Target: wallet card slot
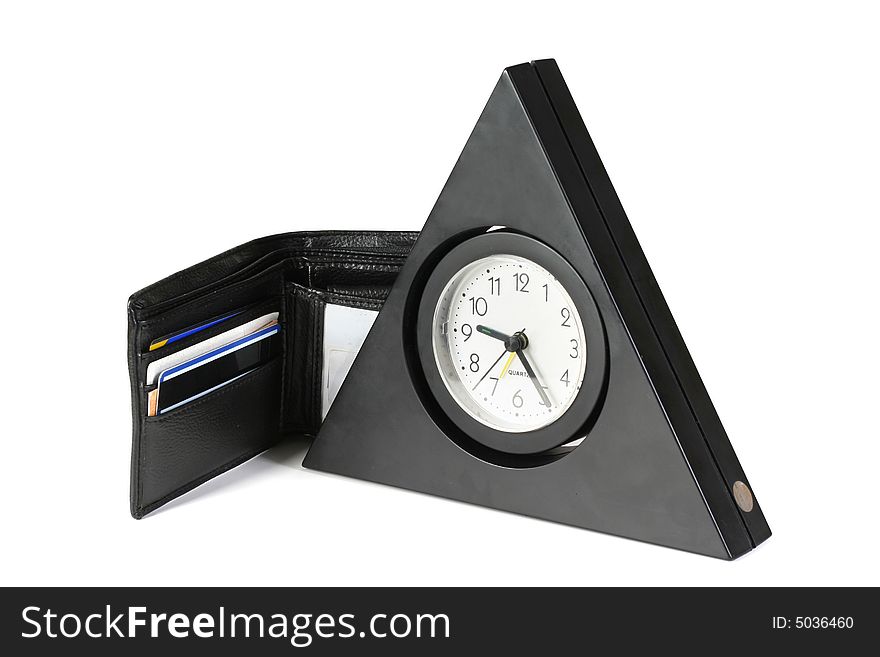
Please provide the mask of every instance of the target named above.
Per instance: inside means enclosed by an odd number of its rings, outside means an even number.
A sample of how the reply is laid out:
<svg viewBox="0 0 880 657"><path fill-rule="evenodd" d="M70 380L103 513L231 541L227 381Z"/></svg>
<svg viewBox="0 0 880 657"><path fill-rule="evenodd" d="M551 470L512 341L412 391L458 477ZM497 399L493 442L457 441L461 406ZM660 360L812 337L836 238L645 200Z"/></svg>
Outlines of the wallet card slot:
<svg viewBox="0 0 880 657"><path fill-rule="evenodd" d="M256 368L239 379L192 402L161 415L142 418L140 442L136 447L137 475L132 482L132 515L140 517L213 477L260 453L278 441L283 354Z"/></svg>
<svg viewBox="0 0 880 657"><path fill-rule="evenodd" d="M163 303L184 302L188 299L201 297L214 291L226 288L253 278L257 278L269 271L282 271L296 260L296 254L286 249L277 249L266 254L255 261L243 267L239 270L222 277L194 290L188 292L180 298Z"/></svg>
<svg viewBox="0 0 880 657"><path fill-rule="evenodd" d="M144 351L138 354L138 381L146 382L146 372L151 363L211 339L238 326L248 323L255 319L272 312L278 312L278 323L284 331L283 296L273 296L268 299L252 304L230 319L210 328L206 329L168 346L152 351ZM157 337L148 334L143 336L144 343L148 344Z"/></svg>
<svg viewBox="0 0 880 657"><path fill-rule="evenodd" d="M243 324L254 319L272 312L279 311L283 296L274 296L259 302L250 304L243 308L231 308L224 310L222 314L235 313L229 319L153 351L143 351L137 355L142 360L149 363L164 356L184 349L222 333L237 325ZM147 345L162 336L153 336L145 333L144 338ZM189 326L210 318L206 317L190 321ZM282 319L279 314L279 324Z"/></svg>
<svg viewBox="0 0 880 657"><path fill-rule="evenodd" d="M239 379L225 386L211 392L191 402L174 409L158 415L145 417L145 422L149 424L159 422L165 419L173 417L177 414L185 413L188 408L192 408L199 404L209 404L216 397L222 396L224 391L232 388L237 385L246 385L249 380L257 378L262 370L270 367L276 364L280 364L283 359L283 354L278 354L269 361L262 364L247 372Z"/></svg>
<svg viewBox="0 0 880 657"><path fill-rule="evenodd" d="M270 299L278 299L282 297L283 287L283 273L279 270L265 271L254 277L216 290L208 295L168 309L160 315L144 319L138 316L137 323L138 331L137 350L139 355L154 353L148 351L150 342L181 328L222 313L239 308L246 308Z"/></svg>

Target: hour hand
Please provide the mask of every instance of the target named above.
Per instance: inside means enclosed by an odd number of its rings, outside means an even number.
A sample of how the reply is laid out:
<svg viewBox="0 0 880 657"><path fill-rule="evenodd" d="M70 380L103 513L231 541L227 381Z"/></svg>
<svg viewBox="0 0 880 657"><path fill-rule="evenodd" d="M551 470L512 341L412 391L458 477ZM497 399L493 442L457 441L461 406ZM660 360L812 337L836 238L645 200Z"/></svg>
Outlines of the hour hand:
<svg viewBox="0 0 880 657"><path fill-rule="evenodd" d="M479 324L475 327L477 331L495 339L505 342L509 340L511 336L486 326Z"/></svg>

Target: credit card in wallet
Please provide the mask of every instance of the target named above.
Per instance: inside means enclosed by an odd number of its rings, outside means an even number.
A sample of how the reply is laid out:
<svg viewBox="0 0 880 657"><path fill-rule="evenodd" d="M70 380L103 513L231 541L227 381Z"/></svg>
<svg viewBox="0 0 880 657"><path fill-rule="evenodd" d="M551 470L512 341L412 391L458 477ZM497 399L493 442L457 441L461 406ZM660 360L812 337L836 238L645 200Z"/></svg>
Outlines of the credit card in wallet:
<svg viewBox="0 0 880 657"><path fill-rule="evenodd" d="M162 337L154 340L150 343L148 351L152 352L156 350L179 341L185 338L217 325L242 313L244 311L241 310L224 314L213 318L195 326L190 327Z"/></svg>
<svg viewBox="0 0 880 657"><path fill-rule="evenodd" d="M257 330L265 327L271 323L278 321L279 312L272 312L230 329L196 344L192 345L151 362L147 368L145 385L150 386L155 384L160 373L175 367L180 364L189 361L210 351L228 344L253 333Z"/></svg>
<svg viewBox="0 0 880 657"><path fill-rule="evenodd" d="M161 414L195 400L236 380L255 368L270 361L280 350L279 325L275 323L251 334L164 371L158 376L158 387L150 404L150 414Z"/></svg>

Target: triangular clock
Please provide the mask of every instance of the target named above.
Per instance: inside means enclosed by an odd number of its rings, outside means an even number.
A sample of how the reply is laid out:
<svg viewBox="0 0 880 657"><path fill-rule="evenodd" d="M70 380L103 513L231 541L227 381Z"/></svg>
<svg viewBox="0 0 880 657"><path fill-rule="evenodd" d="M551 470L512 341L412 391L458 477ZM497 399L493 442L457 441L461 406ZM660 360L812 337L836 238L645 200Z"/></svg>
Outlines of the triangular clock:
<svg viewBox="0 0 880 657"><path fill-rule="evenodd" d="M768 538L771 533L555 61L544 60L505 69L304 462L306 467L374 481L726 559L736 558Z"/></svg>

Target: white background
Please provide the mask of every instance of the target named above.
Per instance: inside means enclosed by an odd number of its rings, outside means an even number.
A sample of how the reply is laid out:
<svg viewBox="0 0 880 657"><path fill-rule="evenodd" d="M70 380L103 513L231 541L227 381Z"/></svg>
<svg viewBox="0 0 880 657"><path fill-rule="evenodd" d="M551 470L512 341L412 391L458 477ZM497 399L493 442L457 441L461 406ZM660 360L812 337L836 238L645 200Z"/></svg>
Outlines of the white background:
<svg viewBox="0 0 880 657"><path fill-rule="evenodd" d="M878 16L871 3L667 3L447 2L441 4L356 2L36 2L4 4L0 14L0 224L2 228L2 443L1 584L254 584L496 584L677 585L880 584L877 561L878 438L877 319L880 121ZM733 564L300 468L302 448L281 446L138 522L128 516L130 404L126 367L125 302L134 290L237 244L270 233L308 229L420 229L504 66L544 57L557 58L775 534L761 547Z"/></svg>

